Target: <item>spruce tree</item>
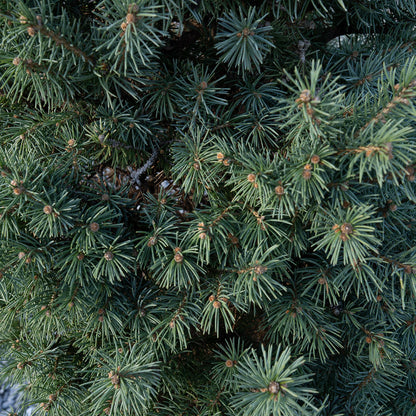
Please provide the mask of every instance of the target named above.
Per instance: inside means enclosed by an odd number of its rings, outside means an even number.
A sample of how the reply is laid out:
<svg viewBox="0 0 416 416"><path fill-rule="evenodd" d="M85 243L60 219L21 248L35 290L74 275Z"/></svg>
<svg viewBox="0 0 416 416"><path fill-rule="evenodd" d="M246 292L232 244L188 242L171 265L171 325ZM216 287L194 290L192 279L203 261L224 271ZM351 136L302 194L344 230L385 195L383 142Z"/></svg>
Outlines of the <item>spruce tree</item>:
<svg viewBox="0 0 416 416"><path fill-rule="evenodd" d="M416 95L416 8L414 0L136 0L0 0L0 249L0 349L5 365L0 369L2 380L21 385L25 404L9 413L22 416L26 406L35 405L35 415L68 416L315 416L416 416L416 235L415 231Z"/></svg>

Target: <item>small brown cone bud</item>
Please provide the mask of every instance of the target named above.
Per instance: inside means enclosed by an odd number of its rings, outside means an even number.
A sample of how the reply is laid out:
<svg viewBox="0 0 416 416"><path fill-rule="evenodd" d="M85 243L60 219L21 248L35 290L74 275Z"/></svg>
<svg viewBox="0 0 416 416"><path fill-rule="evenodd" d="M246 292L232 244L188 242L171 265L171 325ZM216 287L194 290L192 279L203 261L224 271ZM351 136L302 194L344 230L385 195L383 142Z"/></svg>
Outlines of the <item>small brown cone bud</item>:
<svg viewBox="0 0 416 416"><path fill-rule="evenodd" d="M177 252L174 257L175 262L180 263L182 263L183 259L183 255L179 252Z"/></svg>
<svg viewBox="0 0 416 416"><path fill-rule="evenodd" d="M249 36L250 34L250 29L246 27L246 29L245 27L242 31L242 35L245 37Z"/></svg>
<svg viewBox="0 0 416 416"><path fill-rule="evenodd" d="M69 139L67 143L69 147L73 147L75 144L75 140L73 139Z"/></svg>
<svg viewBox="0 0 416 416"><path fill-rule="evenodd" d="M28 23L28 19L24 16L21 15L19 18L20 23L22 24L26 24Z"/></svg>
<svg viewBox="0 0 416 416"><path fill-rule="evenodd" d="M234 366L234 364L232 360L228 359L225 363L226 367L230 368Z"/></svg>
<svg viewBox="0 0 416 416"><path fill-rule="evenodd" d="M101 198L102 201L109 201L110 199L110 198L109 194L105 193L104 193Z"/></svg>
<svg viewBox="0 0 416 416"><path fill-rule="evenodd" d="M220 162L221 161L224 159L224 154L220 152L218 153L217 154L217 158Z"/></svg>
<svg viewBox="0 0 416 416"><path fill-rule="evenodd" d="M52 206L48 205L46 205L45 207L44 205L43 212L47 215L48 215L52 214L53 210Z"/></svg>
<svg viewBox="0 0 416 416"><path fill-rule="evenodd" d="M255 182L256 178L256 175L252 173L247 176L247 180L252 183Z"/></svg>
<svg viewBox="0 0 416 416"><path fill-rule="evenodd" d="M56 395L54 394L50 394L48 398L50 402L52 402L56 400Z"/></svg>
<svg viewBox="0 0 416 416"><path fill-rule="evenodd" d="M349 235L348 234L353 234L353 228L352 224L348 223L343 223L340 228L342 233Z"/></svg>
<svg viewBox="0 0 416 416"><path fill-rule="evenodd" d="M322 277L318 279L318 283L321 285L323 285L327 282L325 278Z"/></svg>
<svg viewBox="0 0 416 416"><path fill-rule="evenodd" d="M113 260L114 256L114 255L111 251L107 251L104 255L105 260L109 261Z"/></svg>
<svg viewBox="0 0 416 416"><path fill-rule="evenodd" d="M267 271L267 267L259 265L258 265L254 267L254 271L257 275L261 275L265 273Z"/></svg>
<svg viewBox="0 0 416 416"><path fill-rule="evenodd" d="M274 381L270 383L268 387L268 391L272 394L276 394L278 393L280 389L280 384Z"/></svg>
<svg viewBox="0 0 416 416"><path fill-rule="evenodd" d="M29 26L27 29L27 31L30 37L31 35L31 37L35 36L36 32L36 30L33 26Z"/></svg>
<svg viewBox="0 0 416 416"><path fill-rule="evenodd" d="M127 27L127 23L126 22L122 22L120 26L123 31L125 31Z"/></svg>
<svg viewBox="0 0 416 416"><path fill-rule="evenodd" d="M223 165L228 166L230 166L231 162L230 163L230 159L226 158L228 159L224 159L223 161Z"/></svg>
<svg viewBox="0 0 416 416"><path fill-rule="evenodd" d="M196 161L193 165L193 166L195 170L199 170L200 168L200 164L197 162Z"/></svg>
<svg viewBox="0 0 416 416"><path fill-rule="evenodd" d="M219 309L221 307L221 303L219 301L215 301L213 302L213 306L215 309Z"/></svg>
<svg viewBox="0 0 416 416"><path fill-rule="evenodd" d="M302 176L305 180L309 180L311 177L311 171L309 170L304 170L302 174Z"/></svg>
<svg viewBox="0 0 416 416"><path fill-rule="evenodd" d="M175 322L173 319L171 322L170 320L169 326L170 328L174 328L175 326Z"/></svg>
<svg viewBox="0 0 416 416"><path fill-rule="evenodd" d="M346 234L342 233L341 233L340 237L343 242L344 240L344 242L348 240L348 236Z"/></svg>
<svg viewBox="0 0 416 416"><path fill-rule="evenodd" d="M275 192L278 196L282 196L284 193L284 187L280 185L275 187Z"/></svg>
<svg viewBox="0 0 416 416"><path fill-rule="evenodd" d="M153 236L149 238L147 245L149 247L154 246L157 242L157 238Z"/></svg>
<svg viewBox="0 0 416 416"><path fill-rule="evenodd" d="M215 298L214 295L210 295L209 297L209 301L212 302L213 302Z"/></svg>
<svg viewBox="0 0 416 416"><path fill-rule="evenodd" d="M313 155L311 158L311 162L314 164L318 164L320 161L320 157L317 155Z"/></svg>
<svg viewBox="0 0 416 416"><path fill-rule="evenodd" d="M84 259L85 255L83 252L81 252L77 255L77 259L81 261Z"/></svg>
<svg viewBox="0 0 416 416"><path fill-rule="evenodd" d="M21 261L23 258L25 258L26 254L25 252L19 252L18 257Z"/></svg>
<svg viewBox="0 0 416 416"><path fill-rule="evenodd" d="M90 230L93 232L97 232L100 228L99 224L95 222L94 222L90 224Z"/></svg>
<svg viewBox="0 0 416 416"><path fill-rule="evenodd" d="M13 193L16 195L21 195L23 193L23 189L19 187L13 189Z"/></svg>
<svg viewBox="0 0 416 416"><path fill-rule="evenodd" d="M15 57L13 60L13 65L17 66L18 65L21 63L21 59L19 57Z"/></svg>
<svg viewBox="0 0 416 416"><path fill-rule="evenodd" d="M207 236L206 233L201 233L200 232L199 237L201 240L205 240Z"/></svg>
<svg viewBox="0 0 416 416"><path fill-rule="evenodd" d="M136 16L132 13L128 13L126 16L126 20L127 24L135 23L137 20Z"/></svg>
<svg viewBox="0 0 416 416"><path fill-rule="evenodd" d="M412 267L409 265L404 265L404 272L407 274L411 274L412 272Z"/></svg>
<svg viewBox="0 0 416 416"><path fill-rule="evenodd" d="M103 316L99 316L98 318L99 322L103 323L102 322L104 321L104 317Z"/></svg>
<svg viewBox="0 0 416 416"><path fill-rule="evenodd" d="M19 185L18 184L16 180L12 180L10 183L11 185L15 187Z"/></svg>
<svg viewBox="0 0 416 416"><path fill-rule="evenodd" d="M366 343L370 344L372 341L371 337L367 336L365 340L366 342Z"/></svg>
<svg viewBox="0 0 416 416"><path fill-rule="evenodd" d="M200 84L201 91L202 90L203 90L207 89L208 85L206 81L202 81Z"/></svg>
<svg viewBox="0 0 416 416"><path fill-rule="evenodd" d="M397 205L395 204L391 204L389 207L390 211L395 212L397 209Z"/></svg>

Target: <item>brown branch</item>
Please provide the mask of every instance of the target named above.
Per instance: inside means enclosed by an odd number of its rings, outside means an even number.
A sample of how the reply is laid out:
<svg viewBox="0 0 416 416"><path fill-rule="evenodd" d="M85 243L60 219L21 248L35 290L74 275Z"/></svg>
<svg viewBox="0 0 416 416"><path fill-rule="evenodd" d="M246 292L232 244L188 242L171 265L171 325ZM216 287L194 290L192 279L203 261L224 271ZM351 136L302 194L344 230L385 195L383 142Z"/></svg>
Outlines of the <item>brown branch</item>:
<svg viewBox="0 0 416 416"><path fill-rule="evenodd" d="M76 55L76 56L81 57L87 62L91 65L94 65L94 58L89 56L84 52L80 49L73 45L64 38L53 31L48 29L41 24L37 24L29 27L28 29L32 28L32 29L53 40L54 40L57 46L62 45L66 49L70 51Z"/></svg>

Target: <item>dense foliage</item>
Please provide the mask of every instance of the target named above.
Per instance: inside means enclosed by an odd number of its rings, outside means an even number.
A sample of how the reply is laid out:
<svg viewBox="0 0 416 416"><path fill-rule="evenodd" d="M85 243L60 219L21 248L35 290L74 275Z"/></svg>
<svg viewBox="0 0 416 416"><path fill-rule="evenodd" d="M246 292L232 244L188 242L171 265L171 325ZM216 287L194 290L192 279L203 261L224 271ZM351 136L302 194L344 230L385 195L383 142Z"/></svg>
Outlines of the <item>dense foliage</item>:
<svg viewBox="0 0 416 416"><path fill-rule="evenodd" d="M316 416L416 416L416 235L415 231L416 95L416 7L413 0L221 0L89 0L0 0L0 349L6 364L0 371L4 380L22 385L27 404L36 404L36 415L71 416L125 415L174 416ZM21 415L23 407L10 414Z"/></svg>

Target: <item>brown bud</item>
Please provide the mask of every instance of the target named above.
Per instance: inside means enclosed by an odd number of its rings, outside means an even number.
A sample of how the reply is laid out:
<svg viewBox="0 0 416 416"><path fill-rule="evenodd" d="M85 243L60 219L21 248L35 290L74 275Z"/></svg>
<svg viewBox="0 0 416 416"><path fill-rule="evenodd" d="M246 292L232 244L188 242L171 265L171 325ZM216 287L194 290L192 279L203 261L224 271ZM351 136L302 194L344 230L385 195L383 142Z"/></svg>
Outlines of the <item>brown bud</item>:
<svg viewBox="0 0 416 416"><path fill-rule="evenodd" d="M201 233L200 232L199 237L201 240L205 240L207 236L207 234L205 233Z"/></svg>
<svg viewBox="0 0 416 416"><path fill-rule="evenodd" d="M177 252L174 257L175 262L180 263L182 263L183 259L183 255L179 252Z"/></svg>
<svg viewBox="0 0 416 416"><path fill-rule="evenodd" d="M302 176L305 180L309 180L311 177L311 172L312 171L308 170L305 169L302 174Z"/></svg>
<svg viewBox="0 0 416 416"><path fill-rule="evenodd" d="M150 237L147 243L148 248L149 247L154 246L157 242L157 238L155 236L151 236L153 237Z"/></svg>
<svg viewBox="0 0 416 416"><path fill-rule="evenodd" d="M53 210L52 206L48 205L46 205L45 207L44 205L43 212L47 215L48 215L52 214Z"/></svg>
<svg viewBox="0 0 416 416"><path fill-rule="evenodd" d="M223 165L228 166L230 166L231 162L230 163L230 159L226 158L228 159L224 159L223 161Z"/></svg>
<svg viewBox="0 0 416 416"><path fill-rule="evenodd" d="M342 233L349 235L348 234L353 234L353 228L352 224L348 223L343 223L340 228Z"/></svg>
<svg viewBox="0 0 416 416"><path fill-rule="evenodd" d="M111 251L107 251L104 255L105 260L110 261L112 261L114 257L114 255Z"/></svg>
<svg viewBox="0 0 416 416"><path fill-rule="evenodd" d="M169 324L170 329L171 328L174 328L175 326L175 321L173 320L171 320Z"/></svg>
<svg viewBox="0 0 416 416"><path fill-rule="evenodd" d="M206 81L202 81L199 86L200 86L200 89L203 90L207 89L208 85Z"/></svg>
<svg viewBox="0 0 416 416"><path fill-rule="evenodd" d="M278 393L280 389L280 384L274 381L270 383L268 387L268 391L272 394L278 394Z"/></svg>
<svg viewBox="0 0 416 416"><path fill-rule="evenodd" d="M410 274L412 273L412 269L411 265L404 265L404 268L403 269L406 274Z"/></svg>
<svg viewBox="0 0 416 416"><path fill-rule="evenodd" d="M120 26L123 31L125 31L127 27L127 23L126 22L122 22Z"/></svg>
<svg viewBox="0 0 416 416"><path fill-rule="evenodd" d="M314 164L318 164L320 161L320 157L317 155L313 155L311 158L311 162Z"/></svg>
<svg viewBox="0 0 416 416"><path fill-rule="evenodd" d="M99 224L95 222L94 222L90 224L90 230L93 232L97 232L100 228Z"/></svg>
<svg viewBox="0 0 416 416"><path fill-rule="evenodd" d="M218 153L217 154L217 158L220 162L221 161L224 159L224 154L220 152Z"/></svg>
<svg viewBox="0 0 416 416"><path fill-rule="evenodd" d="M98 318L99 322L103 323L102 322L104 321L104 317L103 316L99 316Z"/></svg>
<svg viewBox="0 0 416 416"><path fill-rule="evenodd" d="M26 24L28 23L28 19L24 16L21 15L19 18L20 23L22 24Z"/></svg>
<svg viewBox="0 0 416 416"><path fill-rule="evenodd" d="M252 173L247 176L247 180L252 183L255 182L256 178L256 175Z"/></svg>
<svg viewBox="0 0 416 416"><path fill-rule="evenodd" d="M321 285L325 285L323 284L327 283L327 280L324 278L322 277L318 279L318 283Z"/></svg>
<svg viewBox="0 0 416 416"><path fill-rule="evenodd" d="M21 195L23 193L23 189L21 187L17 187L13 189L13 193L16 195Z"/></svg>
<svg viewBox="0 0 416 416"><path fill-rule="evenodd" d="M280 185L275 187L275 192L278 196L282 196L284 193L284 187Z"/></svg>
<svg viewBox="0 0 416 416"><path fill-rule="evenodd" d="M396 204L391 204L389 207L390 211L395 212L397 209L398 208Z"/></svg>
<svg viewBox="0 0 416 416"><path fill-rule="evenodd" d="M348 240L348 236L346 234L342 233L340 235L341 240L345 242L346 241Z"/></svg>
<svg viewBox="0 0 416 416"><path fill-rule="evenodd" d="M371 337L367 336L365 340L366 342L366 343L370 344L372 341Z"/></svg>
<svg viewBox="0 0 416 416"><path fill-rule="evenodd" d="M263 274L267 271L267 267L265 266L258 265L254 267L254 271L257 275L261 275Z"/></svg>
<svg viewBox="0 0 416 416"><path fill-rule="evenodd" d="M77 259L81 261L84 259L85 255L83 252L81 252L77 255Z"/></svg>
<svg viewBox="0 0 416 416"><path fill-rule="evenodd" d="M209 301L212 302L213 302L215 298L214 295L210 295L209 297Z"/></svg>
<svg viewBox="0 0 416 416"><path fill-rule="evenodd" d="M54 394L50 394L48 398L50 402L51 402L55 401L57 396Z"/></svg>
<svg viewBox="0 0 416 416"><path fill-rule="evenodd" d="M307 163L304 167L304 170L311 170L312 169L312 165L308 164Z"/></svg>
<svg viewBox="0 0 416 416"><path fill-rule="evenodd" d="M21 59L19 57L15 57L12 62L14 63L12 64L16 66L19 65L21 63Z"/></svg>
<svg viewBox="0 0 416 416"><path fill-rule="evenodd" d="M228 359L225 363L226 367L230 368L234 366L234 364L232 360Z"/></svg>
<svg viewBox="0 0 416 416"><path fill-rule="evenodd" d="M19 260L22 260L26 255L26 253L24 252L19 252L18 255Z"/></svg>
<svg viewBox="0 0 416 416"><path fill-rule="evenodd" d="M110 198L109 194L105 193L104 193L101 198L102 201L109 201L110 199Z"/></svg>
<svg viewBox="0 0 416 416"><path fill-rule="evenodd" d="M128 13L126 16L126 20L127 24L135 23L137 21L137 17L132 13Z"/></svg>
<svg viewBox="0 0 416 416"><path fill-rule="evenodd" d="M249 36L250 32L250 29L246 27L246 29L245 27L242 31L242 35L245 37Z"/></svg>
<svg viewBox="0 0 416 416"><path fill-rule="evenodd" d="M213 302L213 306L215 309L219 309L221 307L221 303L219 301L215 301Z"/></svg>
<svg viewBox="0 0 416 416"><path fill-rule="evenodd" d="M200 165L199 162L195 162L193 165L193 166L195 170L199 170L200 169Z"/></svg>
<svg viewBox="0 0 416 416"><path fill-rule="evenodd" d="M31 37L35 36L36 32L36 30L33 26L29 26L27 29L27 31L30 37L31 35Z"/></svg>
<svg viewBox="0 0 416 416"><path fill-rule="evenodd" d="M73 147L75 144L75 140L73 139L69 139L67 143L69 147Z"/></svg>
<svg viewBox="0 0 416 416"><path fill-rule="evenodd" d="M13 180L9 183L13 186L16 187L18 184L16 180Z"/></svg>

